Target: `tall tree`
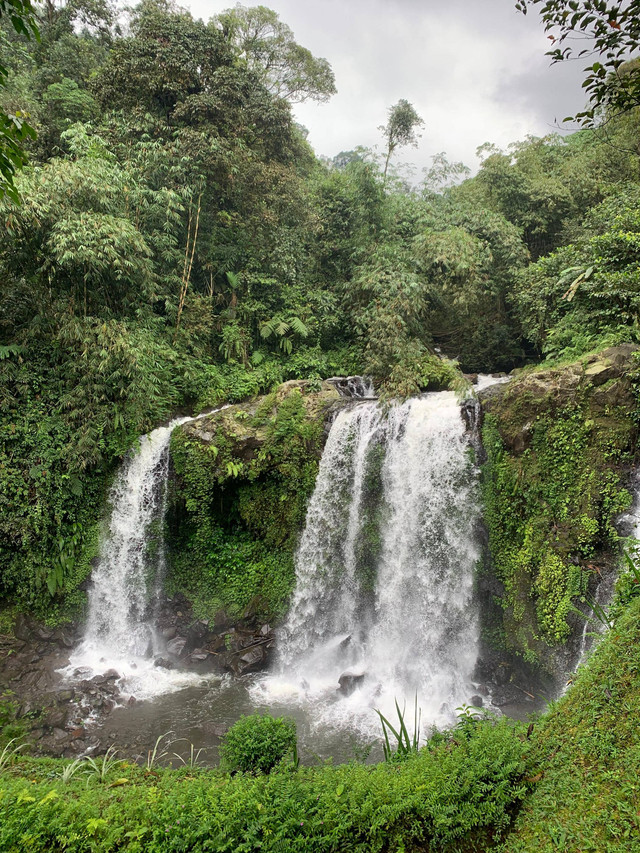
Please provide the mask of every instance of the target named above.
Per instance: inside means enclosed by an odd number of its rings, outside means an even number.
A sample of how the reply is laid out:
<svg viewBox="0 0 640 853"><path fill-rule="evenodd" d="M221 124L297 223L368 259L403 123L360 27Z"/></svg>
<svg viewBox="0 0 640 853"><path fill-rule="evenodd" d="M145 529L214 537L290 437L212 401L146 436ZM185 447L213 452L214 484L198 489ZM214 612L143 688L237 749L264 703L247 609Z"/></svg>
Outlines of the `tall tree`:
<svg viewBox="0 0 640 853"><path fill-rule="evenodd" d="M226 10L213 19L235 51L259 77L264 86L273 94L295 103L307 100L326 101L336 92L334 75L326 59L314 57L309 50L296 43L291 29L280 20L276 12L264 6L248 7L238 4L232 9Z"/></svg>
<svg viewBox="0 0 640 853"><path fill-rule="evenodd" d="M424 126L424 122L415 109L406 99L402 99L389 109L389 117L386 125L382 125L378 128L383 134L386 140L387 146L384 174L384 182L386 180L389 163L392 155L398 147L409 145L417 147L419 136L418 129Z"/></svg>

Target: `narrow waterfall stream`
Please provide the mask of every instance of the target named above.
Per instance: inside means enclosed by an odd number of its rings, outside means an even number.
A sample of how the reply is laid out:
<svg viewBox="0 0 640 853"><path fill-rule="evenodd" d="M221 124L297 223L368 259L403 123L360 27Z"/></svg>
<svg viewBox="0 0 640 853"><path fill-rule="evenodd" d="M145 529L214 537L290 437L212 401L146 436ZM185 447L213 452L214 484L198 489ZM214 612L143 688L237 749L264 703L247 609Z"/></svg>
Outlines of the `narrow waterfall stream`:
<svg viewBox="0 0 640 853"><path fill-rule="evenodd" d="M198 682L199 678L193 673L167 670L153 666L153 656L164 648L153 626L153 607L161 590L165 572L163 532L171 434L177 426L193 419L182 416L140 438L139 445L128 454L113 484L109 499L111 510L107 535L103 537L98 564L94 570L88 598L88 615L84 639L70 659L65 675L71 679L86 678L111 670L118 672L121 692L145 699Z"/></svg>
<svg viewBox="0 0 640 853"><path fill-rule="evenodd" d="M296 559L297 585L288 619L280 632L280 657L277 670L256 685L255 696L268 703L275 700L312 704L318 724L351 727L365 734L379 725L375 707L395 718L395 702L412 707L416 695L426 724L449 721L456 706L466 702L474 691L470 679L477 655L478 629L473 599L473 577L480 550L475 531L479 515L475 472L470 459L459 403L452 391L428 394L391 408L385 415L376 403L361 403L340 413L331 429ZM335 693L341 678L342 691Z"/></svg>

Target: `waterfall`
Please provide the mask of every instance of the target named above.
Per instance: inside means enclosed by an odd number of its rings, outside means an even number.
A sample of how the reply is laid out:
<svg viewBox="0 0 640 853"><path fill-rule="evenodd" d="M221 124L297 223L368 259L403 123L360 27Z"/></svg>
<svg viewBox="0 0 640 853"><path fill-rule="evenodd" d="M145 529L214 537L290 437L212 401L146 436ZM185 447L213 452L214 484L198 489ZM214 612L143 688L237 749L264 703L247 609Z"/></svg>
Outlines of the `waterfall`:
<svg viewBox="0 0 640 853"><path fill-rule="evenodd" d="M376 404L361 404L340 413L332 426L322 458L316 486L308 508L305 527L296 557L297 583L288 619L281 636L284 658L289 661L300 656L310 646L325 637L341 634L348 635L357 627L356 616L360 599L360 591L356 570L355 545L362 522L361 508L365 475L370 449L375 446L374 439L380 437L381 415Z"/></svg>
<svg viewBox="0 0 640 853"><path fill-rule="evenodd" d="M163 526L166 504L170 438L174 428L193 419L182 416L142 437L136 447L129 452L116 476L108 499L111 509L107 532L102 539L98 563L93 572L88 597L88 616L83 640L63 672L70 678L87 678L113 668L121 676L119 685L123 693L134 693L139 698L146 698L192 683L196 677L189 673L170 672L153 666L153 657L164 647L153 626L153 606L160 592L165 568Z"/></svg>
<svg viewBox="0 0 640 853"><path fill-rule="evenodd" d="M429 393L392 408L385 414L374 402L361 402L342 412L332 426L296 559L297 584L290 613L280 633L279 671L263 680L256 692L263 701L287 696L302 702L313 701L319 721L370 730L378 724L373 707L393 716L395 700L412 708L416 694L426 721L443 722L473 691L468 682L477 657L478 625L473 600L473 576L481 551L474 532L480 514L475 471L470 459L459 403L452 392ZM347 670L346 696L336 697L337 680Z"/></svg>

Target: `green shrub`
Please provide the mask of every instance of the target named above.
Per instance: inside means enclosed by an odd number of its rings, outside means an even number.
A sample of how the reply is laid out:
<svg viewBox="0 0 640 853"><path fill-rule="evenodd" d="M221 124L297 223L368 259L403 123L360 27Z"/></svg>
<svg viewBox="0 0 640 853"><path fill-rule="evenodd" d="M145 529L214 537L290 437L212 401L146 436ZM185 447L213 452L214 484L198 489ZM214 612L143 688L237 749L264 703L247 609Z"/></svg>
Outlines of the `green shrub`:
<svg viewBox="0 0 640 853"><path fill-rule="evenodd" d="M227 732L221 750L224 762L228 769L234 771L268 773L290 753L295 754L296 748L296 726L293 720L286 718L275 718L269 715L256 714L240 718Z"/></svg>

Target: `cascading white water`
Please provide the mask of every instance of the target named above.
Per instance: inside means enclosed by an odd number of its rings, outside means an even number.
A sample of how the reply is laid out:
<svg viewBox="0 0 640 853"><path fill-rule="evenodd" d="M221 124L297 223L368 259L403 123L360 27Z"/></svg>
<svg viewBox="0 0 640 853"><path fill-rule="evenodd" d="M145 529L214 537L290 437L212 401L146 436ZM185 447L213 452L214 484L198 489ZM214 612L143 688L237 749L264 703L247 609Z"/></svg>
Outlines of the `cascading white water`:
<svg viewBox="0 0 640 853"><path fill-rule="evenodd" d="M297 585L290 613L280 637L281 654L279 672L262 680L256 689L256 699L313 702L316 721L370 731L379 724L373 708L393 716L395 700L412 706L416 694L426 722L442 722L473 692L468 682L477 656L478 627L473 601L473 574L481 552L473 531L479 515L475 473L469 457L459 403L452 392L428 394L391 409L386 415L373 403L361 403L341 413L332 427L308 513L306 526L296 558ZM336 697L338 678L346 670L363 679L349 696Z"/></svg>
<svg viewBox="0 0 640 853"><path fill-rule="evenodd" d="M388 449L383 470L384 495L390 513L384 525L377 581L376 623L371 635L368 667L382 674L384 692L389 682L401 685L406 693L420 692L426 714L433 719L443 703L460 703L469 697L468 681L477 656L477 627L473 599L473 576L481 552L473 530L479 513L475 492L476 485L468 455L459 405L454 394L444 392L406 403L390 413Z"/></svg>
<svg viewBox="0 0 640 853"><path fill-rule="evenodd" d="M154 629L152 608L162 583L164 568L164 549L162 523L165 511L170 439L174 428L193 419L182 416L140 438L138 445L126 458L114 482L109 499L111 510L108 531L101 544L99 562L92 574L92 584L89 591L89 608L84 640L72 656L64 672L71 679L78 670L84 678L113 669L121 676L119 686L123 693L135 694L137 698L147 698L181 687L198 680L194 674L153 667L153 656L163 649Z"/></svg>
<svg viewBox="0 0 640 853"><path fill-rule="evenodd" d="M281 634L284 659L298 658L312 645L326 637L340 634L347 635L357 628L356 616L360 594L358 580L355 573L356 563L354 548L362 520L361 507L368 451L381 425L381 415L376 404L360 404L354 408L342 411L332 426L322 458L315 490L308 507L305 527L296 557L297 583L287 622Z"/></svg>

